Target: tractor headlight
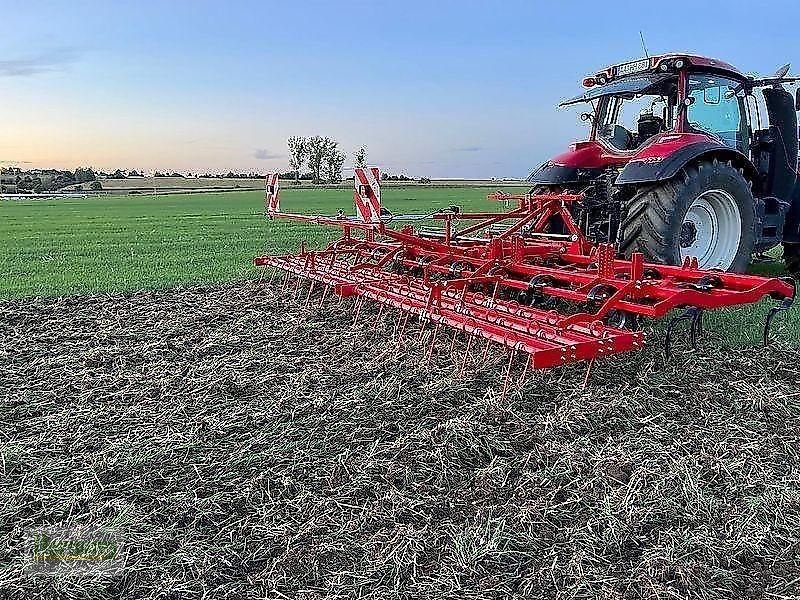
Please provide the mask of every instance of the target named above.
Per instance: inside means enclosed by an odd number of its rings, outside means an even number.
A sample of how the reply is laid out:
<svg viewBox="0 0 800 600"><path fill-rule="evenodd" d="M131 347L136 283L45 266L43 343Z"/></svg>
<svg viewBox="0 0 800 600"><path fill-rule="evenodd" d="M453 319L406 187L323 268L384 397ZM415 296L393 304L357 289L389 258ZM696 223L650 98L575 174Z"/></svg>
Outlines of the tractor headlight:
<svg viewBox="0 0 800 600"><path fill-rule="evenodd" d="M669 64L665 61L666 62L661 62L659 65L659 70L663 72L667 72L669 69Z"/></svg>
<svg viewBox="0 0 800 600"><path fill-rule="evenodd" d="M683 59L679 59L674 62L676 68L679 69L683 68L685 66L685 62Z"/></svg>

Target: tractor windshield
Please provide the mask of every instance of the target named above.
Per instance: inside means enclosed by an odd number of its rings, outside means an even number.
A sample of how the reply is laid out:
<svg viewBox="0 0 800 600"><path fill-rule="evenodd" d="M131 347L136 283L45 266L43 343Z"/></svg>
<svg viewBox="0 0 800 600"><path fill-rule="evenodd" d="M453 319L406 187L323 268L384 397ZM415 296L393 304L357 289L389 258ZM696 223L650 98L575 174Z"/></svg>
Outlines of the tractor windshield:
<svg viewBox="0 0 800 600"><path fill-rule="evenodd" d="M637 149L655 135L673 128L677 104L678 78L673 75L661 78L658 82L638 92L619 93L601 98L596 114L597 136L606 143L619 150L628 151Z"/></svg>
<svg viewBox="0 0 800 600"><path fill-rule="evenodd" d="M562 107L584 101L592 103L594 110L593 120L596 126L596 136L609 145L619 150L626 151L635 150L653 136L674 127L677 100L678 78L676 74L659 73L626 77L602 86L591 87L584 95L562 103Z"/></svg>

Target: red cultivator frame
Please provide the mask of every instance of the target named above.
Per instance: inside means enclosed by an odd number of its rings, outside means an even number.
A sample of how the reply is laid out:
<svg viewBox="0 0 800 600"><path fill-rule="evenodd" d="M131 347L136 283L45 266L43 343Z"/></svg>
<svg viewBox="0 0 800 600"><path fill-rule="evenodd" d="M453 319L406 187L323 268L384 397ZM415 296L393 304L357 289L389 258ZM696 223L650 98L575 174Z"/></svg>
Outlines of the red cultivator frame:
<svg viewBox="0 0 800 600"><path fill-rule="evenodd" d="M270 216L340 227L344 236L321 251L301 249L299 254L257 257L256 266L268 266L306 279L319 284L341 296L358 296L402 311L432 325L432 341L443 325L468 333L468 350L475 336L499 343L515 352L528 353L531 368L544 368L624 352L643 346L645 334L637 329L640 317L660 318L678 307L687 309L667 327L667 350L675 323L689 319L692 344L701 328L702 311L756 302L767 296L781 302L768 312L764 333L766 343L770 324L777 311L788 309L795 296L794 280L700 270L689 260L682 267L646 264L639 253L626 260L617 257L613 245L593 245L574 222L570 207L581 195L520 195L492 194L490 198L517 205L506 212L464 213L455 208L429 215L394 216L381 208L378 170L355 169L355 201L358 217L321 217L280 212L276 179L268 178L267 207ZM411 222L439 221L443 225L436 229L413 228ZM556 216L564 233L549 232ZM389 227L396 222L408 222L400 229Z"/></svg>

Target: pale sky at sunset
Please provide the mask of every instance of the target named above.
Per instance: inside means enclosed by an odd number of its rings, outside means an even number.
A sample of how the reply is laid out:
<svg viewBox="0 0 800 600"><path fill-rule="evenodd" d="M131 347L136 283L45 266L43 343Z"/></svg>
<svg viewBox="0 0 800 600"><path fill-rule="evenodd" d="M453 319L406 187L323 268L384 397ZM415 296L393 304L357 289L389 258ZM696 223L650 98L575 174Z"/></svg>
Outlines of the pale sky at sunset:
<svg viewBox="0 0 800 600"><path fill-rule="evenodd" d="M385 2L15 2L4 1L0 45L0 160L66 168L87 164L101 169L258 170L286 169L285 140L289 135L329 135L338 139L349 156L360 143L368 146L370 161L392 171L432 177L524 176L533 166L584 133L575 111L554 108L560 99L577 94L583 75L607 64L641 56L639 29L643 30L651 53L680 50L712 55L747 70L767 73L792 60L800 73L800 44L797 40L800 2L772 1L768 12L745 0L664 3L618 2L473 2L469 1Z"/></svg>

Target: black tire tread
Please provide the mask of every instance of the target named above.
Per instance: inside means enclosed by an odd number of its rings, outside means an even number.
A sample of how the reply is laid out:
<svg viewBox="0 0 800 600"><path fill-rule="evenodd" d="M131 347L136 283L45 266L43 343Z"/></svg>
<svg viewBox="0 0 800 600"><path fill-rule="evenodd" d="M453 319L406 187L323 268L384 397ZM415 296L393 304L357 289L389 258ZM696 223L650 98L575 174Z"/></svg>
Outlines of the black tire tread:
<svg viewBox="0 0 800 600"><path fill-rule="evenodd" d="M618 247L620 252L627 257L636 252L644 254L647 261L668 264L675 264L676 249L671 246L676 236L673 214L678 196L693 188L697 189L710 177L717 175L740 180L740 184L749 192L750 186L746 179L730 163L712 160L685 167L673 178L657 184L645 186L637 190L627 204L627 210L620 224L618 239ZM800 255L796 259L800 264Z"/></svg>

